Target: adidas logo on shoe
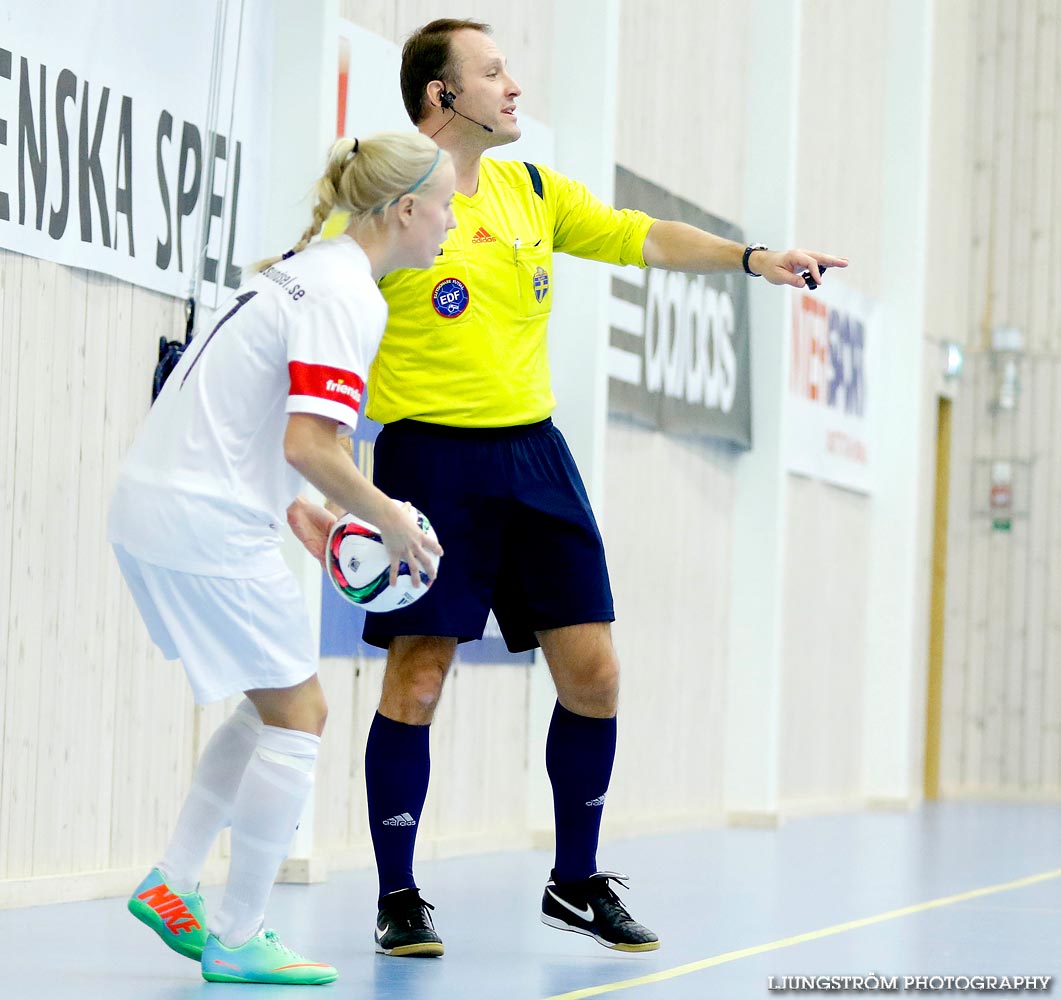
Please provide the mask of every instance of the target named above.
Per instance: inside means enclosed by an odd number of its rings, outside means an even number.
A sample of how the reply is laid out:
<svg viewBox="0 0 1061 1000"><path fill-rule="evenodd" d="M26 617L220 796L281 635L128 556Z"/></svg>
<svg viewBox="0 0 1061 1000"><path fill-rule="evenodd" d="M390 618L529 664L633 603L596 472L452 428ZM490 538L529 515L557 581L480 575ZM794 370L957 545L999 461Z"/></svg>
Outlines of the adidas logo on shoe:
<svg viewBox="0 0 1061 1000"><path fill-rule="evenodd" d="M474 235L472 241L474 243L496 242L496 238L485 229L486 228L481 226Z"/></svg>
<svg viewBox="0 0 1061 1000"><path fill-rule="evenodd" d="M603 806L605 802L606 793L596 798L586 802L585 805L589 807L596 807Z"/></svg>
<svg viewBox="0 0 1061 1000"><path fill-rule="evenodd" d="M406 812L399 815L397 815L383 821L382 825L397 827L407 827L416 825L416 820L408 813Z"/></svg>

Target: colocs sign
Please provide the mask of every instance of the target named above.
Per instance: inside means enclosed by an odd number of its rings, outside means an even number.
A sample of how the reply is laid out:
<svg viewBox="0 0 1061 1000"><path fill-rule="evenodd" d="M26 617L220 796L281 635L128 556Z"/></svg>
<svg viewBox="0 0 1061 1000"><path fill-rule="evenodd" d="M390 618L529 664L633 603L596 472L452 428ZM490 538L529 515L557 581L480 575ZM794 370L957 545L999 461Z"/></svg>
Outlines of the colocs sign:
<svg viewBox="0 0 1061 1000"><path fill-rule="evenodd" d="M614 269L610 304L609 411L627 414L663 431L719 437L744 447L751 447L751 427L748 308L745 276L731 274L706 276L628 267ZM615 205L640 209L655 217L682 221L741 242L741 230L622 168L617 168Z"/></svg>

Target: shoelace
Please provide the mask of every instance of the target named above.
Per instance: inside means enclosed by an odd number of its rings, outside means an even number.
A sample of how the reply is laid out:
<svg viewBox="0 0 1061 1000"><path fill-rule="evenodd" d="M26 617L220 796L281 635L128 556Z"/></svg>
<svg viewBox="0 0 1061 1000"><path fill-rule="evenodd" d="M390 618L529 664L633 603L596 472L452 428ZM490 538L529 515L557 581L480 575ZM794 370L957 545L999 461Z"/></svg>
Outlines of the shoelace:
<svg viewBox="0 0 1061 1000"><path fill-rule="evenodd" d="M433 922L427 911L434 909L433 905L421 898L418 892L412 891L406 899L395 904L392 911L390 907L385 907L388 913L395 921L403 923L408 929L416 930L423 929L433 930Z"/></svg>
<svg viewBox="0 0 1061 1000"><path fill-rule="evenodd" d="M267 944L272 948L279 951L287 957L295 960L304 961L303 956L292 950L281 941L274 930L264 930L263 937Z"/></svg>
<svg viewBox="0 0 1061 1000"><path fill-rule="evenodd" d="M588 879L588 895L594 894L596 900L600 902L607 911L620 917L625 922L636 923L630 913L610 885L608 881L615 881L629 891L628 876L610 872L601 872Z"/></svg>

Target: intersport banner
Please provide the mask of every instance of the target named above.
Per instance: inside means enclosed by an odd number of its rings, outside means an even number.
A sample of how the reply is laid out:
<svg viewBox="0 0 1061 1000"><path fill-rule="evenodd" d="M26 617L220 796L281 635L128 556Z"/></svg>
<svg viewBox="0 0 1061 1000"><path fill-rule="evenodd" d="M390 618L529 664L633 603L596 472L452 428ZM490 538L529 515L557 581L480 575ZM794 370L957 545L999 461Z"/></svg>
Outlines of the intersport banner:
<svg viewBox="0 0 1061 1000"><path fill-rule="evenodd" d="M239 268L262 254L260 217L266 196L270 117L271 20L265 0L186 0L178 4L147 4L126 0L29 0L0 7L0 247L35 257L103 273L168 294L187 296L205 235L201 301L210 307L239 284ZM211 88L215 36L221 33L219 70L212 109Z"/></svg>
<svg viewBox="0 0 1061 1000"><path fill-rule="evenodd" d="M869 495L874 489L875 433L881 344L879 307L875 302L846 287L831 273L817 291L790 291L791 318L786 355L787 378L784 412L784 458L786 470Z"/></svg>

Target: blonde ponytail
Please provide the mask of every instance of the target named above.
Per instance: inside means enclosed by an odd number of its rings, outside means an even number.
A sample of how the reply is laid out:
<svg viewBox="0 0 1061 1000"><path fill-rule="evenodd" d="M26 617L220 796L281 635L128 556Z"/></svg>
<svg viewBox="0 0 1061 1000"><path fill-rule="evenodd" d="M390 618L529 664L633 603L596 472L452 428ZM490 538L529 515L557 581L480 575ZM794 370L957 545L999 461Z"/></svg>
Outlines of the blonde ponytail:
<svg viewBox="0 0 1061 1000"><path fill-rule="evenodd" d="M341 138L331 147L325 172L316 185L316 199L311 222L292 249L283 255L257 262L253 270L260 271L304 249L321 230L326 220L336 209L348 212L353 221L364 222L374 217L382 218L387 207L403 195L428 185L441 159L450 156L419 132L382 132L361 140L354 138Z"/></svg>

